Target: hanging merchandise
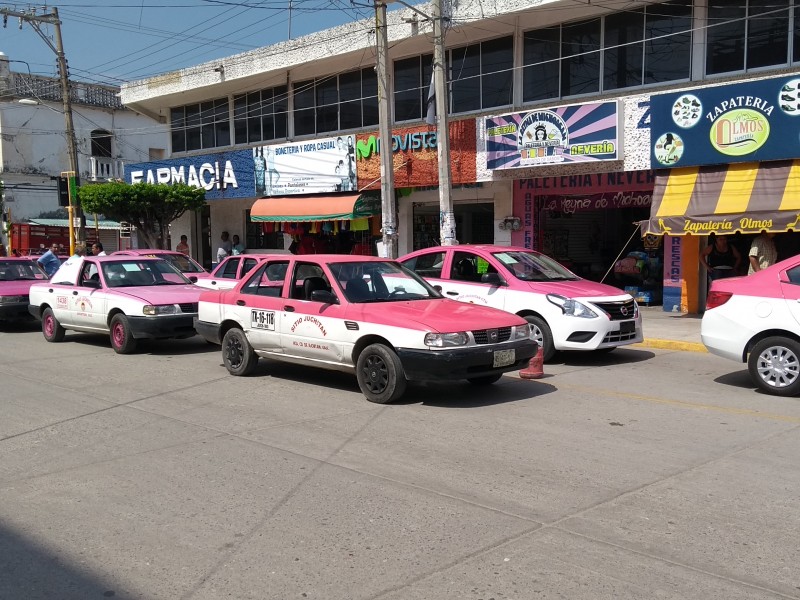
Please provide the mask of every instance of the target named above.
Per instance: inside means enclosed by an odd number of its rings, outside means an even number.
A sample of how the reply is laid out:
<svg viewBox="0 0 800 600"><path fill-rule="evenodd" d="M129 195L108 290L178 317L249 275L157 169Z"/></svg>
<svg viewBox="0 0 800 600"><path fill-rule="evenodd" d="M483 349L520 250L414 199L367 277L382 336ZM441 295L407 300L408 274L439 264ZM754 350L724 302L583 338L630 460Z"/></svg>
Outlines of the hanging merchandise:
<svg viewBox="0 0 800 600"><path fill-rule="evenodd" d="M311 234L318 234L319 232L318 227L318 223L316 222L312 222L309 232Z"/></svg>
<svg viewBox="0 0 800 600"><path fill-rule="evenodd" d="M358 219L353 219L351 222L351 230L355 232L356 231L368 231L369 227L368 218L360 218Z"/></svg>
<svg viewBox="0 0 800 600"><path fill-rule="evenodd" d="M322 223L322 231L325 233L329 234L333 232L333 223L329 221L327 221Z"/></svg>

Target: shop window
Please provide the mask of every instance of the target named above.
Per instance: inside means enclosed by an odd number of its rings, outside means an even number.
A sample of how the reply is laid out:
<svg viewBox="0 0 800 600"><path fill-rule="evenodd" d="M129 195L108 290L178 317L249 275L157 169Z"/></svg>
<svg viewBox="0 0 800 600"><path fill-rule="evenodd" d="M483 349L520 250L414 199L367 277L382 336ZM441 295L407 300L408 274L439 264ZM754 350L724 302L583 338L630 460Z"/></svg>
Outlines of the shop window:
<svg viewBox="0 0 800 600"><path fill-rule="evenodd" d="M595 19L588 21L564 25L562 29L561 56L561 96L567 96L599 92L600 54L600 41L601 19Z"/></svg>
<svg viewBox="0 0 800 600"><path fill-rule="evenodd" d="M493 107L510 105L512 101L513 79L513 36L505 37L451 50L450 57L451 112L455 113L480 110Z"/></svg>
<svg viewBox="0 0 800 600"><path fill-rule="evenodd" d="M363 69L334 76L295 83L293 87L294 105L293 119L295 136L310 135L378 125L377 77L373 67Z"/></svg>
<svg viewBox="0 0 800 600"><path fill-rule="evenodd" d="M406 59L394 61L394 110L395 122L415 120L422 120L427 116L427 102L432 74L432 53Z"/></svg>
<svg viewBox="0 0 800 600"><path fill-rule="evenodd" d="M523 97L526 102L555 98L559 97L560 67L559 69L561 27L552 27L525 33L523 37L523 59L524 63L523 74Z"/></svg>
<svg viewBox="0 0 800 600"><path fill-rule="evenodd" d="M735 3L710 3L708 10L706 73L710 75L748 70L788 64L790 11L789 0L743 0Z"/></svg>
<svg viewBox="0 0 800 600"><path fill-rule="evenodd" d="M283 139L287 137L288 106L288 86L279 86L234 96L234 136L235 144L244 144Z"/></svg>
<svg viewBox="0 0 800 600"><path fill-rule="evenodd" d="M181 152L229 146L231 141L230 132L229 104L227 98L222 98L201 103L172 108L170 112L170 129L172 145L172 152Z"/></svg>

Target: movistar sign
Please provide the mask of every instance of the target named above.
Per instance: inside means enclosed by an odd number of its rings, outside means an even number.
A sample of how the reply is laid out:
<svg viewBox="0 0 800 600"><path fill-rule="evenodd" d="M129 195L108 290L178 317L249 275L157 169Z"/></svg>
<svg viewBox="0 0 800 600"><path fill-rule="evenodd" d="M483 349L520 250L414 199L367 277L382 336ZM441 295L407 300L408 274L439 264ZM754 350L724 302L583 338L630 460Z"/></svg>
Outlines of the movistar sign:
<svg viewBox="0 0 800 600"><path fill-rule="evenodd" d="M392 136L392 140L393 152L406 151L416 151L437 148L437 135L435 131L424 131ZM356 154L357 160L365 160L374 154L380 154L380 140L374 136L370 136L366 141L358 140L356 143Z"/></svg>

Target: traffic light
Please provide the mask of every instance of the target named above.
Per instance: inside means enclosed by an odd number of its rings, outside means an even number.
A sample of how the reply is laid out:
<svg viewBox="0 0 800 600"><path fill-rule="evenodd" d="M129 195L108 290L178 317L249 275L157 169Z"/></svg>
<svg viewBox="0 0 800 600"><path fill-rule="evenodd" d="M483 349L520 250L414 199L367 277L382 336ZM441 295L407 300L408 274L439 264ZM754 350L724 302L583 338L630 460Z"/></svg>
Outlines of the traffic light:
<svg viewBox="0 0 800 600"><path fill-rule="evenodd" d="M66 207L70 205L69 184L69 178L64 176L59 176L57 179L58 196L59 202L59 206Z"/></svg>

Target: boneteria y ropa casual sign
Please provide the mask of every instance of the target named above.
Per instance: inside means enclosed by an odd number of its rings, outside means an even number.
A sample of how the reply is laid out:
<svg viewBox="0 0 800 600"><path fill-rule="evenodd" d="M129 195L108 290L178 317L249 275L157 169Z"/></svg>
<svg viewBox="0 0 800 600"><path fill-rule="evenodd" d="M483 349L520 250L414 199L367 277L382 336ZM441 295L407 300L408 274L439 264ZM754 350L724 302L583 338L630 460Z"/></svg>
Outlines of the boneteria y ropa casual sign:
<svg viewBox="0 0 800 600"><path fill-rule="evenodd" d="M744 83L711 87L678 93L655 95L651 98L651 125L652 167L677 167L788 159L800 157L800 76L795 75Z"/></svg>

